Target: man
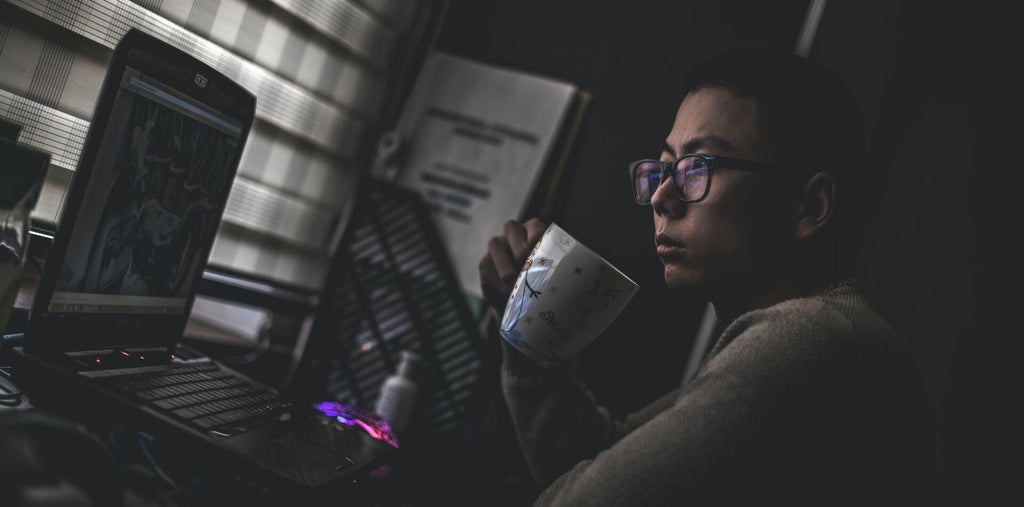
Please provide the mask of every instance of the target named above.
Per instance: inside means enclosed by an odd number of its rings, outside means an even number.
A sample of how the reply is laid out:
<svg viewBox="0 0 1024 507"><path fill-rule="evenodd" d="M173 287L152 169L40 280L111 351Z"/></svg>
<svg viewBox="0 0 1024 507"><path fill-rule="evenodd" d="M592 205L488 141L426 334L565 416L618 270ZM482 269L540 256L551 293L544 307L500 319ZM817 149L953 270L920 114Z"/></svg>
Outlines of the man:
<svg viewBox="0 0 1024 507"><path fill-rule="evenodd" d="M718 54L696 66L685 80L683 98L659 160L641 160L630 165L636 202L652 206L657 250L668 286L700 294L712 302L719 320L716 341L691 381L621 421L612 421L573 373L572 363L544 370L507 345L503 345L502 387L525 459L533 475L544 488L537 505L728 505L765 502L774 505L914 505L924 502L929 494L924 425L905 350L897 333L872 309L842 265L854 195L864 175L863 126L854 98L841 82L818 65L791 54L762 49L738 49ZM491 239L480 266L483 293L499 315L521 265L546 225L535 219L525 223L507 222L503 235Z"/></svg>

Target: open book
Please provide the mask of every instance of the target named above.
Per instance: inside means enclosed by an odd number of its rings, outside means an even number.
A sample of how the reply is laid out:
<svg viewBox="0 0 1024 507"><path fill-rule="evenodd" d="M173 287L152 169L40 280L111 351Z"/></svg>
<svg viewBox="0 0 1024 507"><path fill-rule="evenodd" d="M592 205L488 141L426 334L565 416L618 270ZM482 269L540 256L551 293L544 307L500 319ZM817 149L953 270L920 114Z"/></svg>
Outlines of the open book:
<svg viewBox="0 0 1024 507"><path fill-rule="evenodd" d="M402 112L394 133L398 138L389 146L399 152L390 164L377 165L374 174L420 193L432 211L462 287L467 294L481 297L478 264L490 237L501 233L504 222L509 219L522 219L527 211L543 214L550 188L538 189L538 182L555 186L573 136L590 95L571 83L482 63L440 52L433 52L427 58ZM382 150L389 147L382 142Z"/></svg>

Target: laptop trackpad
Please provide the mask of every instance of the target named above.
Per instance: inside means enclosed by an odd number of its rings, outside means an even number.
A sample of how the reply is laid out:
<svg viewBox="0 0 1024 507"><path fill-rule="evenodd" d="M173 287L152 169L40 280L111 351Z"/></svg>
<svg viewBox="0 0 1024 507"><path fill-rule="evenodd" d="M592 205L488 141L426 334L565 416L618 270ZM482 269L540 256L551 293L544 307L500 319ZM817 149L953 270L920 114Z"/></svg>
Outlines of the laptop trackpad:
<svg viewBox="0 0 1024 507"><path fill-rule="evenodd" d="M287 435L279 438L273 439L273 442L283 447L288 450L322 466L338 470L353 464L351 460L344 456L336 454L324 448L292 435Z"/></svg>

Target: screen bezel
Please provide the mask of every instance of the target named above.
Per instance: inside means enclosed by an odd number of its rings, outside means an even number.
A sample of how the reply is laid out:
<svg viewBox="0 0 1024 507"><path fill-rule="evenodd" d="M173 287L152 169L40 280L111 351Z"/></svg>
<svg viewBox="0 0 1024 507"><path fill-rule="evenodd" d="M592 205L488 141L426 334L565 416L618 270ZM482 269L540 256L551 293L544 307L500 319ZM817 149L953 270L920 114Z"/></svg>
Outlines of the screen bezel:
<svg viewBox="0 0 1024 507"><path fill-rule="evenodd" d="M91 314L47 312L62 268L77 218L75 211L81 207L91 175L111 117L115 100L121 88L122 77L128 68L132 68L221 111L242 125L238 150L229 169L234 179L255 114L255 96L227 77L184 52L137 29L131 29L116 46L104 79L79 161L66 195L65 211L60 219L30 313L25 344L27 349L43 350L68 350L118 346L124 344L147 346L171 347L181 339L203 270L199 268L187 282L192 289L187 295L182 315L138 314ZM226 206L226 195L214 214L219 221ZM202 259L208 258L213 238L199 253ZM197 84L197 73L207 78L202 87Z"/></svg>

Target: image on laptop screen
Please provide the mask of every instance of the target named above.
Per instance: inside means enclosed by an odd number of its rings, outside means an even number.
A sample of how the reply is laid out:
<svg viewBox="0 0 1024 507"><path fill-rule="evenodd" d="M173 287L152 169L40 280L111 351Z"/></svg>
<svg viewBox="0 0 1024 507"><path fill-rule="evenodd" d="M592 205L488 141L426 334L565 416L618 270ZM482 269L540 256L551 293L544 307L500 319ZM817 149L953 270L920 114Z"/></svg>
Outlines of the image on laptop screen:
<svg viewBox="0 0 1024 507"><path fill-rule="evenodd" d="M184 314L197 272L205 263L206 248L217 228L221 209L234 175L234 166L243 144L243 124L130 67L123 74L110 117L76 221L47 312L107 314L148 314L179 315Z"/></svg>

